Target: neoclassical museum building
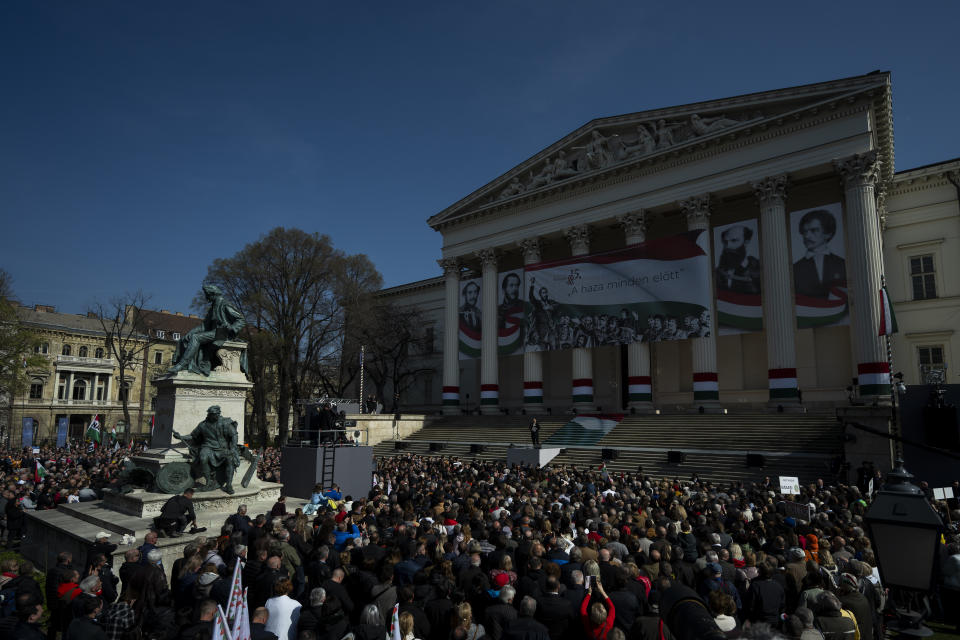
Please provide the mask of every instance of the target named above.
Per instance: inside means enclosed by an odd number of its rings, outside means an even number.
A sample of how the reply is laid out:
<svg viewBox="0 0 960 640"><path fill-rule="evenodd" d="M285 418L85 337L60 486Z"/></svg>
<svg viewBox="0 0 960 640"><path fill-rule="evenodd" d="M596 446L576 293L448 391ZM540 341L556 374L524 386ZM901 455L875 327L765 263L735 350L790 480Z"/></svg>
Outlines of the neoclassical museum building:
<svg viewBox="0 0 960 640"><path fill-rule="evenodd" d="M960 266L957 160L895 172L891 76L877 71L861 76L592 120L428 219L429 225L442 235L441 275L381 291L382 299L423 309L426 342L415 358L432 369L402 394L402 406L425 411L499 413L580 411L654 412L826 408L857 401L879 405L890 401L891 364L911 384L945 372L949 382L957 382L957 372L946 365L960 346L954 333L960 319L960 283L941 277ZM884 286L900 327L894 336L883 299Z"/></svg>

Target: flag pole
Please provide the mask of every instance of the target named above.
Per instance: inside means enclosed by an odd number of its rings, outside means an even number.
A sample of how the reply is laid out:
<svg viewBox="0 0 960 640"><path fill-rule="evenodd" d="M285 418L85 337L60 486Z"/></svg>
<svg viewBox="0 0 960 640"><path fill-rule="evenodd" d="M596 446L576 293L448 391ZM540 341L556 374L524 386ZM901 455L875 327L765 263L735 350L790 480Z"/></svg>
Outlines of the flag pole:
<svg viewBox="0 0 960 640"><path fill-rule="evenodd" d="M896 385L894 383L894 362L890 335L891 326L884 335L888 367L888 375L890 382L891 410L891 432L895 437L892 444L894 456L894 460L903 459L902 440L900 413L900 406L898 400ZM885 276L882 272L880 276L881 284L881 311L885 310L885 305L889 304L892 310L892 303L889 299L886 290Z"/></svg>

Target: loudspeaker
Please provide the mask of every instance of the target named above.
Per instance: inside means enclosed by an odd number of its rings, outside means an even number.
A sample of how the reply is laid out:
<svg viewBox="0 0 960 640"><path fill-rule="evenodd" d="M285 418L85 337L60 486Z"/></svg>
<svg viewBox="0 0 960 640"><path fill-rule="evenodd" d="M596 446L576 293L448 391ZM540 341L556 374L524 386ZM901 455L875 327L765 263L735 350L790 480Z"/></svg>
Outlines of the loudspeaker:
<svg viewBox="0 0 960 640"><path fill-rule="evenodd" d="M759 454L746 454L746 465L749 467L765 467L765 459L763 455Z"/></svg>
<svg viewBox="0 0 960 640"><path fill-rule="evenodd" d="M615 460L618 458L619 452L617 449L609 448L602 448L602 460Z"/></svg>
<svg viewBox="0 0 960 640"><path fill-rule="evenodd" d="M403 450L407 448L407 443L404 441L399 441L399 440L394 442L394 449L397 450Z"/></svg>
<svg viewBox="0 0 960 640"><path fill-rule="evenodd" d="M485 446L480 444L471 444L470 447L470 453L474 454L481 453L485 450Z"/></svg>
<svg viewBox="0 0 960 640"><path fill-rule="evenodd" d="M432 442L430 443L429 444L429 450L432 451L439 451L444 449L445 445L444 443L436 442Z"/></svg>
<svg viewBox="0 0 960 640"><path fill-rule="evenodd" d="M668 464L681 464L685 462L686 454L681 451L668 451Z"/></svg>

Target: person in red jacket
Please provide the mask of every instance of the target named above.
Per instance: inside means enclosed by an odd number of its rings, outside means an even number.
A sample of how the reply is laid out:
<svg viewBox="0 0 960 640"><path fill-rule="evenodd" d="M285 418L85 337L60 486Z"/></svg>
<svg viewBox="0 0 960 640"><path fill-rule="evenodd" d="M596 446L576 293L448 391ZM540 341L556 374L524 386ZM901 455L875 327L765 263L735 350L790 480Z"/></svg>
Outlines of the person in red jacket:
<svg viewBox="0 0 960 640"><path fill-rule="evenodd" d="M615 618L615 609L612 602L605 592L598 576L593 576L589 587L580 608L580 614L583 626L587 637L592 640L606 640L608 634L613 627ZM595 586L598 594L604 602L595 602L591 605L591 600Z"/></svg>

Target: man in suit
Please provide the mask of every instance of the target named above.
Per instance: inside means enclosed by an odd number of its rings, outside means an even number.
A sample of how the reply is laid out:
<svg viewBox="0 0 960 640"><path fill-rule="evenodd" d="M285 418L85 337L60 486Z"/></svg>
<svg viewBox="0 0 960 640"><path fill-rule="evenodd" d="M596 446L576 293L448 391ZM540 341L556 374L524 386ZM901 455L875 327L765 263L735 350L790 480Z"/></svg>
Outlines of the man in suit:
<svg viewBox="0 0 960 640"><path fill-rule="evenodd" d="M846 285L845 259L831 252L830 244L837 231L837 223L833 214L823 209L816 209L803 215L799 224L799 229L806 252L804 256L794 263L795 294L801 296L820 298L828 298L831 288Z"/></svg>
<svg viewBox="0 0 960 640"><path fill-rule="evenodd" d="M546 580L545 593L537 599L536 619L547 627L551 640L560 640L568 636L571 628L575 626L575 610L572 603L567 599L559 595L559 581L556 577L551 575Z"/></svg>
<svg viewBox="0 0 960 640"><path fill-rule="evenodd" d="M516 590L510 586L504 586L501 590L498 597L498 602L488 607L485 612L485 628L488 634L494 640L501 640L505 629L518 617L517 612L513 605Z"/></svg>
<svg viewBox="0 0 960 640"><path fill-rule="evenodd" d="M466 284L462 291L462 304L459 309L460 322L467 328L472 331L479 332L481 328L481 314L478 304L480 292L480 288L477 283L471 281Z"/></svg>

